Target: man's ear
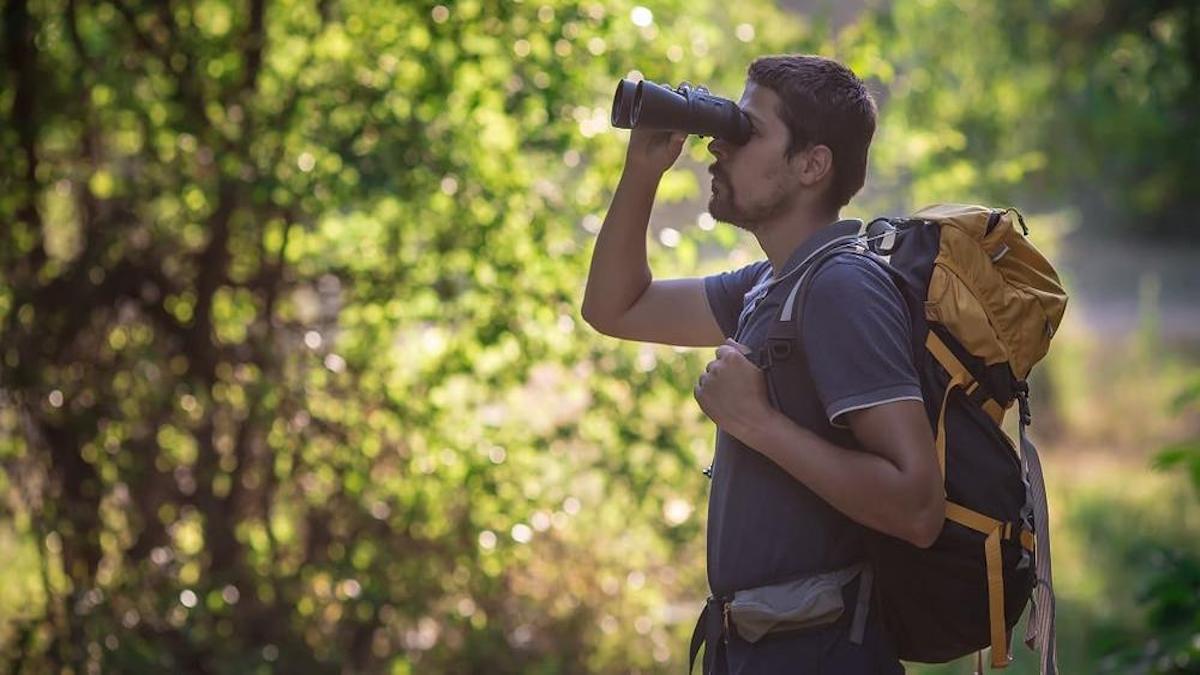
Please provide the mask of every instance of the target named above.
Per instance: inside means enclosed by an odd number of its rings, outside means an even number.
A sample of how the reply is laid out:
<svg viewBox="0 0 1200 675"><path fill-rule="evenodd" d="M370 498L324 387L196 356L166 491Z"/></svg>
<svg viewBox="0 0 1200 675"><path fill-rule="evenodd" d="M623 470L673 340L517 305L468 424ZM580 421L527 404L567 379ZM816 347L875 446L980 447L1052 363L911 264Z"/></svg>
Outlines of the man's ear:
<svg viewBox="0 0 1200 675"><path fill-rule="evenodd" d="M800 153L794 158L797 163L798 176L802 184L809 187L817 185L828 176L832 175L833 167L832 152L827 146L820 144L815 144Z"/></svg>

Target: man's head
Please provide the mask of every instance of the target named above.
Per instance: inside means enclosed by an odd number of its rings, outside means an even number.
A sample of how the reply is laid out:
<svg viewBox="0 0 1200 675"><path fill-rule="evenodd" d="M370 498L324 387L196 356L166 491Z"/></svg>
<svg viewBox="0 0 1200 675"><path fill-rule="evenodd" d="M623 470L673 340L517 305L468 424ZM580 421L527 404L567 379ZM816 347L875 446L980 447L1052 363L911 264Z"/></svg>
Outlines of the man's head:
<svg viewBox="0 0 1200 675"><path fill-rule="evenodd" d="M757 224L783 213L806 208L832 218L864 184L869 145L875 130L876 106L861 80L848 68L830 59L808 55L763 56L749 65L746 86L738 106L751 118L753 133L746 145L737 146L715 138L708 147L718 160L711 167L713 190L708 209L715 218L754 231Z"/></svg>

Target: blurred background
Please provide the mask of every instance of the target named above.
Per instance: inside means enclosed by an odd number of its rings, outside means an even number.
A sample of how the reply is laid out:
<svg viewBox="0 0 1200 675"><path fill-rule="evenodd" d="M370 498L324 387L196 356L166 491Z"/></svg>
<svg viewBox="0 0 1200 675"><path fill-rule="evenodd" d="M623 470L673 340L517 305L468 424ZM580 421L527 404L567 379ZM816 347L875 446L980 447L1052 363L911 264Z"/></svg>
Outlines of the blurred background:
<svg viewBox="0 0 1200 675"><path fill-rule="evenodd" d="M903 214L932 201L1019 206L1073 294L1063 328L1034 377L1034 428L1049 482L1062 673L1200 673L1200 248L1194 243L1200 161L1200 4L1184 0L1065 0L728 3L715 0L402 2L379 0L4 0L0 53L0 669L18 673L681 673L694 619L705 596L704 523L713 430L690 393L711 352L618 342L596 334L578 316L592 244L620 174L628 132L609 127L609 105L620 77L701 83L736 101L755 55L813 52L845 61L868 82L882 109L866 190L843 215ZM706 275L762 258L753 238L705 214L707 139L692 139L661 186L649 233L655 276ZM970 673L969 663L909 667L909 673ZM1010 673L1032 673L1033 655L1018 643Z"/></svg>

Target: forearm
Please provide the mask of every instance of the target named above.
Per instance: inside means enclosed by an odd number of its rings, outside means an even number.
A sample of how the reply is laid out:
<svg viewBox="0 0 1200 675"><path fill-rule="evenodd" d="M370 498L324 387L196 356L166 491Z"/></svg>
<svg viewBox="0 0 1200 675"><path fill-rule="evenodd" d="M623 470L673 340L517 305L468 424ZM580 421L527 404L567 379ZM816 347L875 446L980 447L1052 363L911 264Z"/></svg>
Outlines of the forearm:
<svg viewBox="0 0 1200 675"><path fill-rule="evenodd" d="M639 173L627 169L622 175L595 244L582 307L584 318L594 325L617 319L633 306L652 281L652 275L647 259L646 237L650 214L661 175L653 173Z"/></svg>
<svg viewBox="0 0 1200 675"><path fill-rule="evenodd" d="M873 453L842 447L829 442L775 410L770 410L759 422L733 435L771 460L839 511L860 524L920 546L929 546L940 527L944 512L944 493L928 491L929 477L918 477L884 457Z"/></svg>

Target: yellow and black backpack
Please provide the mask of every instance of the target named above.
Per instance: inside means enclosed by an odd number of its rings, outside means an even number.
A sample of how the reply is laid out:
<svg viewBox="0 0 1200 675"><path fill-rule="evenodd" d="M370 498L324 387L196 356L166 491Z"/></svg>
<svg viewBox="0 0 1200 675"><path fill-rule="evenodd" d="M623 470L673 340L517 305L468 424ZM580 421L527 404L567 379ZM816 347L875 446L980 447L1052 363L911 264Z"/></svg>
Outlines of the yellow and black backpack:
<svg viewBox="0 0 1200 675"><path fill-rule="evenodd" d="M873 557L880 609L902 660L939 664L977 652L981 671L983 648L991 646L991 667L1004 668L1011 660L1011 632L1032 596L1033 604L1025 644L1039 652L1041 673L1056 673L1054 607L1044 479L1036 450L1025 434L1030 420L1027 379L1032 367L1044 356L1064 314L1067 297L1055 270L1029 240L1024 220L1016 210L945 204L924 208L908 218L881 218L868 223L863 233L831 242L800 275L768 337L767 351L790 349L796 334L790 322L804 301L807 278L831 257L853 251L874 258L891 276L908 302L914 340L913 353L945 483L947 515L940 537L926 550L882 534L873 537ZM1016 402L1019 415L1020 442L1016 445L1000 427L1005 414ZM767 385L775 385L767 362Z"/></svg>

